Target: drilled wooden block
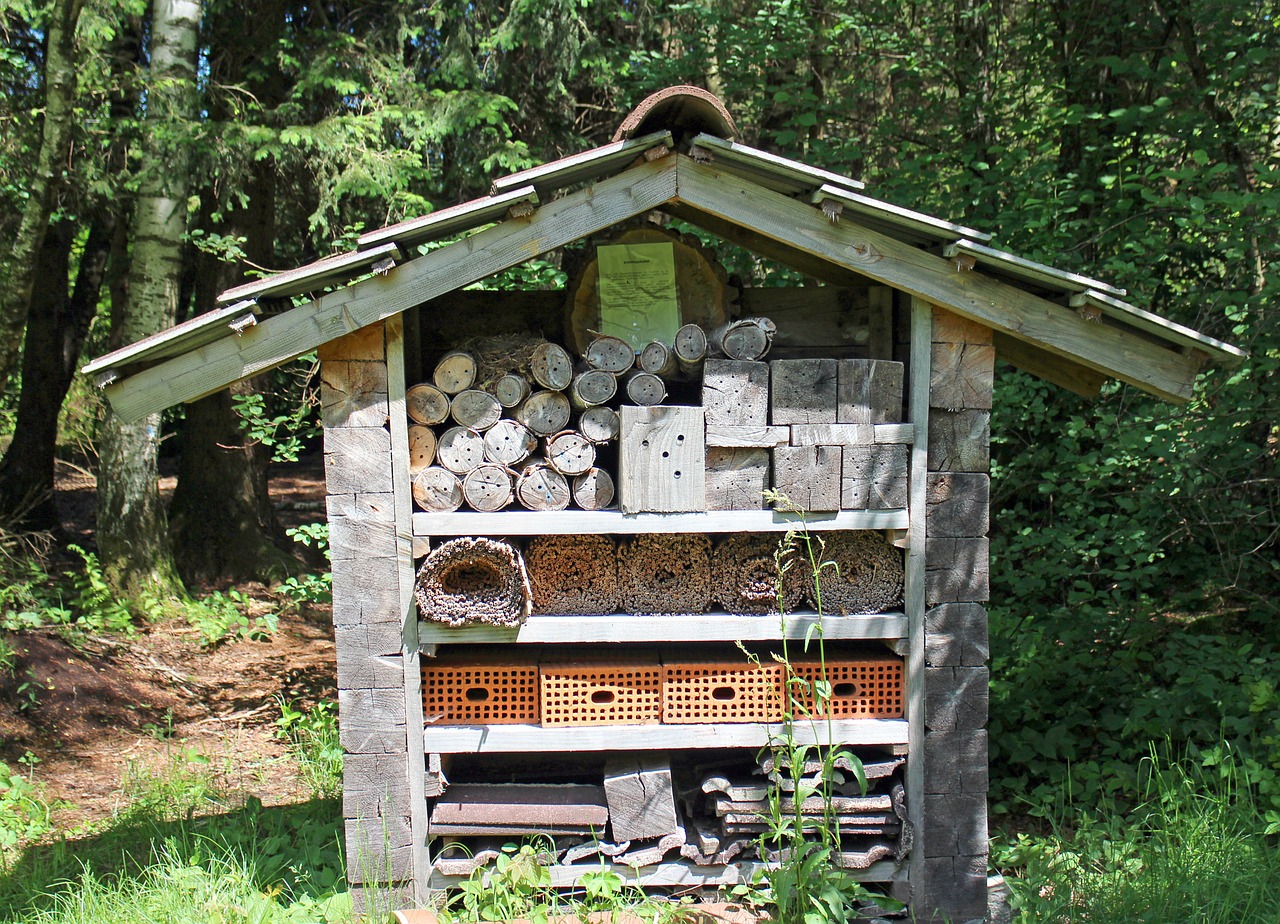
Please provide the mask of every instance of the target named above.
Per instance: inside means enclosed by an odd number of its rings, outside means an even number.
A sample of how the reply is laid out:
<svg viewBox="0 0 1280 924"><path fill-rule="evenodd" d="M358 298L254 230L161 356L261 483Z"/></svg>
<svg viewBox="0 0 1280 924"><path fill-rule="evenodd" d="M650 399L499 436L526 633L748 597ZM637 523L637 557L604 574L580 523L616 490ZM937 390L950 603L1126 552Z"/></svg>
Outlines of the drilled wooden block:
<svg viewBox="0 0 1280 924"><path fill-rule="evenodd" d="M707 426L763 426L769 423L769 364L765 362L707 359L703 370L702 405L706 413Z"/></svg>
<svg viewBox="0 0 1280 924"><path fill-rule="evenodd" d="M665 406L640 407L625 405L621 408L621 439L619 493L623 513L652 512L693 512L705 510L705 439L703 409L699 407Z"/></svg>
<svg viewBox="0 0 1280 924"><path fill-rule="evenodd" d="M841 509L842 449L838 446L779 447L773 450L774 485L794 506L807 511L835 511Z"/></svg>
<svg viewBox="0 0 1280 924"><path fill-rule="evenodd" d="M903 508L907 507L909 449L903 444L878 444L858 447L844 446L842 452L841 508L854 510Z"/></svg>
<svg viewBox="0 0 1280 924"><path fill-rule="evenodd" d="M762 509L766 507L764 492L769 486L770 456L768 449L756 448L707 448L705 475L706 483L706 506L708 510L739 510Z"/></svg>
<svg viewBox="0 0 1280 924"><path fill-rule="evenodd" d="M867 359L845 359L838 361L838 408L837 419L839 423L870 424L897 422L903 420L904 367L902 363L887 360Z"/></svg>
<svg viewBox="0 0 1280 924"><path fill-rule="evenodd" d="M770 362L771 424L837 423L837 361L833 359L796 359L792 360L774 360Z"/></svg>

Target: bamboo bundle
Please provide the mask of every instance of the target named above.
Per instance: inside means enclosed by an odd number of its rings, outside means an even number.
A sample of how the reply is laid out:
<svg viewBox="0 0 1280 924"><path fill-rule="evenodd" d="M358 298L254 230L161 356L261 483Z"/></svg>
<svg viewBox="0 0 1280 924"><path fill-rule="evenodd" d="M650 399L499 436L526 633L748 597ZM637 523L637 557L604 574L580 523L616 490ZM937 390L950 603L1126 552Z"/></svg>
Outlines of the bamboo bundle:
<svg viewBox="0 0 1280 924"><path fill-rule="evenodd" d="M451 427L439 437L436 450L436 457L439 464L455 474L464 475L484 462L484 437L479 433L464 427Z"/></svg>
<svg viewBox="0 0 1280 924"><path fill-rule="evenodd" d="M606 614L616 612L619 606L619 588L615 544L609 537L597 535L555 535L539 537L530 542L526 551L526 559L532 590L534 612L561 614Z"/></svg>
<svg viewBox="0 0 1280 924"><path fill-rule="evenodd" d="M435 458L437 439L434 431L429 426L411 425L408 428L409 456L409 472L411 476L431 466Z"/></svg>
<svg viewBox="0 0 1280 924"><path fill-rule="evenodd" d="M424 425L433 425L442 423L448 418L450 410L450 399L443 391L431 384L423 383L406 390L406 408L409 418L416 423Z"/></svg>
<svg viewBox="0 0 1280 924"><path fill-rule="evenodd" d="M587 439L596 444L606 443L618 438L620 430L620 420L617 412L609 407L597 407L589 408L582 412L579 421L579 430Z"/></svg>
<svg viewBox="0 0 1280 924"><path fill-rule="evenodd" d="M509 543L491 539L466 537L449 540L431 551L423 562L415 581L415 596L423 619L459 626L480 622L504 626L518 626L525 621L531 609L531 591L524 561L517 549Z"/></svg>
<svg viewBox="0 0 1280 924"><path fill-rule="evenodd" d="M425 511L438 513L455 511L460 507L464 499L461 481L454 473L440 466L432 466L421 471L412 478L412 491L415 502Z"/></svg>
<svg viewBox="0 0 1280 924"><path fill-rule="evenodd" d="M700 613L706 611L709 603L711 544L708 536L697 534L649 534L635 537L620 547L618 567L620 591L623 610L635 613Z"/></svg>
<svg viewBox="0 0 1280 924"><path fill-rule="evenodd" d="M712 555L711 572L712 580L711 597L732 614L779 613L779 589L781 585L783 612L793 612L799 607L804 597L805 579L798 568L793 566L781 572L777 558L778 540L765 535L743 533L728 536L717 543Z"/></svg>
<svg viewBox="0 0 1280 924"><path fill-rule="evenodd" d="M504 466L492 463L485 463L478 466L467 474L463 482L463 494L467 502L473 509L484 512L493 512L502 509L512 502L514 480L512 472Z"/></svg>
<svg viewBox="0 0 1280 924"><path fill-rule="evenodd" d="M540 458L525 467L517 480L516 495L521 505L531 510L545 511L565 509L573 498L567 478L548 464L545 459Z"/></svg>
<svg viewBox="0 0 1280 924"><path fill-rule="evenodd" d="M502 419L489 429L484 436L484 453L486 460L507 466L513 467L525 461L537 447L537 439L524 425L515 420Z"/></svg>
<svg viewBox="0 0 1280 924"><path fill-rule="evenodd" d="M821 567L818 578L822 607L826 613L852 614L881 612L902 602L904 575L902 553L877 533L858 531L838 531L824 534L821 555L823 562L834 562L837 567ZM814 596L812 584L807 581L810 596Z"/></svg>
<svg viewBox="0 0 1280 924"><path fill-rule="evenodd" d="M455 423L472 430L483 432L495 424L501 418L503 408L494 395L475 389L467 389L454 396L451 403L451 416Z"/></svg>
<svg viewBox="0 0 1280 924"><path fill-rule="evenodd" d="M588 346L584 357L590 368L618 375L631 369L635 361L635 352L630 344L618 337L598 334Z"/></svg>
<svg viewBox="0 0 1280 924"><path fill-rule="evenodd" d="M457 394L471 387L476 380L477 366L474 356L464 351L453 351L445 355L437 364L433 373L433 384L441 391L449 395Z"/></svg>
<svg viewBox="0 0 1280 924"><path fill-rule="evenodd" d="M579 507L585 510L602 510L610 507L614 501L616 489L613 479L605 468L593 467L574 478L572 487L573 499Z"/></svg>

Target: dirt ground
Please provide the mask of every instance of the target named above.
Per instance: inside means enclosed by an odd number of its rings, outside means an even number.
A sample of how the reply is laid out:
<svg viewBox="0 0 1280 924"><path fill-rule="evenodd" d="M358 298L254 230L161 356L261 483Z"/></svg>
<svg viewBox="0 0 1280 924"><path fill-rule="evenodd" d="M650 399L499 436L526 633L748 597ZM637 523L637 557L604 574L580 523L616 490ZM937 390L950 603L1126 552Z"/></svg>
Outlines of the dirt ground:
<svg viewBox="0 0 1280 924"><path fill-rule="evenodd" d="M126 778L132 773L158 770L175 760L195 758L218 775L218 783L237 796L253 795L269 806L307 798L275 732L278 696L302 705L336 697L334 648L327 607L283 613L267 586L248 585L237 588L253 598L254 614L273 609L280 613L278 629L269 641L239 641L208 648L201 645L198 631L178 621L145 626L134 636L90 636L73 645L53 634L25 633L8 639L18 652L16 679L0 690L0 758L12 767L28 752L36 757L35 778L45 783L47 797L67 803L54 820L63 831L104 819L123 804ZM282 522L290 526L324 517L323 463L318 455L300 463L275 467L270 489ZM59 509L70 540L92 548L94 479L86 469L62 464L59 471ZM34 700L16 687L30 672L38 682ZM172 490L172 478L162 480L162 489Z"/></svg>

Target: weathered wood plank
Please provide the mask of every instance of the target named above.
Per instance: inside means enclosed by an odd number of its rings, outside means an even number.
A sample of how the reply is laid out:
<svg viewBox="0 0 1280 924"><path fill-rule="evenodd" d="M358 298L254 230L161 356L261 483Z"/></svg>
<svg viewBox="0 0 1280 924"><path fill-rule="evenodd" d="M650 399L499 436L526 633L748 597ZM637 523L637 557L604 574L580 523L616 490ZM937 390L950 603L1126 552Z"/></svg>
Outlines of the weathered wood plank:
<svg viewBox="0 0 1280 924"><path fill-rule="evenodd" d="M604 789L607 800L612 836L614 841L660 838L679 828L669 760L663 755L630 755L606 762L604 769Z"/></svg>
<svg viewBox="0 0 1280 924"><path fill-rule="evenodd" d="M767 506L763 494L769 486L770 462L769 450L762 448L722 448L708 447L706 451L705 494L707 510L740 510L763 509Z"/></svg>
<svg viewBox="0 0 1280 924"><path fill-rule="evenodd" d="M807 511L832 511L841 509L841 486L842 452L839 446L803 446L799 447L779 447L773 450L775 488L782 493L799 509Z"/></svg>
<svg viewBox="0 0 1280 924"><path fill-rule="evenodd" d="M318 345L318 357L322 363L337 361L367 361L386 362L386 354L384 330L383 324L375 322L356 329L337 338Z"/></svg>
<svg viewBox="0 0 1280 924"><path fill-rule="evenodd" d="M875 443L875 430L870 424L792 424L791 429L791 446L867 446Z"/></svg>
<svg viewBox="0 0 1280 924"><path fill-rule="evenodd" d="M701 511L706 509L705 490L705 435L703 411L700 407L661 406L644 407L622 406L621 411L622 433L620 460L619 497L623 513Z"/></svg>
<svg viewBox="0 0 1280 924"><path fill-rule="evenodd" d="M707 447L732 448L772 448L777 446L788 445L791 439L791 428L784 426L756 426L748 427L707 425L705 438Z"/></svg>
<svg viewBox="0 0 1280 924"><path fill-rule="evenodd" d="M986 802L985 795L958 793L945 794L926 794L925 799L925 830L928 855L935 857L954 857L986 852L988 840Z"/></svg>
<svg viewBox="0 0 1280 924"><path fill-rule="evenodd" d="M418 513L413 515L414 533L420 536L495 535L517 536L596 533L609 534L719 532L785 532L802 524L799 515L779 511L723 511L625 514L618 511L586 511L566 510L558 512L506 511L490 514L474 512ZM862 511L843 510L805 514L803 525L811 531L840 530L890 530L907 528L909 514L904 510Z"/></svg>
<svg viewBox="0 0 1280 924"><path fill-rule="evenodd" d="M765 362L718 359L705 360L703 375L702 400L707 426L745 427L762 426L769 424L769 364Z"/></svg>
<svg viewBox="0 0 1280 924"><path fill-rule="evenodd" d="M343 428L326 430L324 437L326 488L328 494L343 494L388 492L392 491L390 456L390 441L388 432L380 427L364 428Z"/></svg>
<svg viewBox="0 0 1280 924"><path fill-rule="evenodd" d="M991 346L993 342L993 332L991 328L942 308L935 307L932 334L932 343L970 344Z"/></svg>
<svg viewBox="0 0 1280 924"><path fill-rule="evenodd" d="M605 786L577 784L455 784L437 801L431 812L430 821L434 830L437 824L494 824L515 825L541 822L599 828L601 834L610 817L610 808L606 800L607 782Z"/></svg>
<svg viewBox="0 0 1280 924"><path fill-rule="evenodd" d="M825 423L837 423L837 361L833 359L811 359L783 360L770 361L770 422L775 425Z"/></svg>
<svg viewBox="0 0 1280 924"><path fill-rule="evenodd" d="M934 343L931 369L930 398L931 406L952 409L991 409L995 354L995 347L958 343Z"/></svg>

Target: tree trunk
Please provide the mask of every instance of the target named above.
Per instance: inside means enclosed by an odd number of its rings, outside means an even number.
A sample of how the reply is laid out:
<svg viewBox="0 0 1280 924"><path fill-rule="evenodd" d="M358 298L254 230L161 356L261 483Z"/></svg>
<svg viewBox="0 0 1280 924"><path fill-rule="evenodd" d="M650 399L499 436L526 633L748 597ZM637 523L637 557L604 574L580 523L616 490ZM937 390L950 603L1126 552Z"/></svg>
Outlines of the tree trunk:
<svg viewBox="0 0 1280 924"><path fill-rule="evenodd" d="M165 510L159 498L156 462L160 427L159 414L127 425L108 410L101 429L98 522L99 547L105 573L118 592L130 598L147 592L163 598L181 595L182 589L174 562ZM133 230L133 259L129 274L127 307L118 332L120 342L129 343L171 326L176 319L180 292L190 164L180 141L163 151L157 145L141 153L141 174ZM153 0L151 11L151 78L148 94L147 119L152 140L167 135L174 140L195 111L196 44L201 12L200 0Z"/></svg>
<svg viewBox="0 0 1280 924"><path fill-rule="evenodd" d="M69 155L74 124L74 100L78 83L74 51L76 27L84 4L82 0L54 0L49 20L44 81L44 123L35 171L27 182L28 196L17 235L13 243L0 292L0 396L4 393L9 377L17 363L22 336L36 279L36 266L41 253L62 171Z"/></svg>

